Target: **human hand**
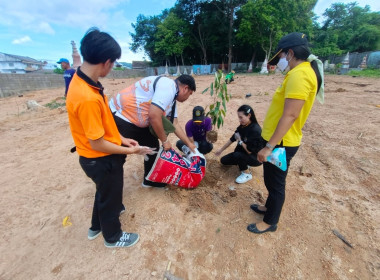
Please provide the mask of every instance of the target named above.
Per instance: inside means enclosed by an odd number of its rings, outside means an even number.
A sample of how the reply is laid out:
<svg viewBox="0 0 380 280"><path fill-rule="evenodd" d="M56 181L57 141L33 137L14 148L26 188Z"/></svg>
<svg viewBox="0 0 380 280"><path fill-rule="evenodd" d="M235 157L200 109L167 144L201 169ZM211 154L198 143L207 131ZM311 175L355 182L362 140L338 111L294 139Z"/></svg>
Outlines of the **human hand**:
<svg viewBox="0 0 380 280"><path fill-rule="evenodd" d="M136 152L134 153L141 155L152 155L156 153L157 153L156 148L152 148L145 146L135 146Z"/></svg>
<svg viewBox="0 0 380 280"><path fill-rule="evenodd" d="M234 136L236 140L237 141L241 141L241 137L239 133L237 131L234 135Z"/></svg>
<svg viewBox="0 0 380 280"><path fill-rule="evenodd" d="M169 140L166 140L166 141L162 143L162 145L165 151L169 150L173 147L172 146Z"/></svg>
<svg viewBox="0 0 380 280"><path fill-rule="evenodd" d="M122 137L121 140L122 140L122 144L125 146L129 147L138 146L138 142L132 139L128 138L126 138Z"/></svg>
<svg viewBox="0 0 380 280"><path fill-rule="evenodd" d="M262 163L265 162L267 162L267 157L271 154L272 150L267 147L265 147L259 151L257 155L257 160Z"/></svg>
<svg viewBox="0 0 380 280"><path fill-rule="evenodd" d="M215 152L215 155L219 157L221 155L222 151L220 150L219 150Z"/></svg>
<svg viewBox="0 0 380 280"><path fill-rule="evenodd" d="M190 143L188 146L190 150L194 153L195 153L195 149L198 147L193 143Z"/></svg>

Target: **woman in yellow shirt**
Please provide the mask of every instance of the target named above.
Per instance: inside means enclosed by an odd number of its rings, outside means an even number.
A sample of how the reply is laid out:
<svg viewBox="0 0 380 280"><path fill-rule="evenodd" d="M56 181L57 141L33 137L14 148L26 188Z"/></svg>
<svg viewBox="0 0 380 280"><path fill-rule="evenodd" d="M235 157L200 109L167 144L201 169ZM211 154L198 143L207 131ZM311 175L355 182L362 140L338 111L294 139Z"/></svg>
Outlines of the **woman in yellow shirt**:
<svg viewBox="0 0 380 280"><path fill-rule="evenodd" d="M285 200L285 186L287 171L283 171L274 165L267 162L267 158L275 147L284 147L286 151L286 157L288 168L292 158L296 153L300 145L302 137L302 128L306 121L313 105L316 96L323 104L323 69L322 62L312 55L309 49L306 35L302 33L294 32L283 37L279 42L275 56L267 63L270 65L276 65L283 72L287 72L283 81L274 94L272 101L265 118L262 131L262 136L265 141L266 146L257 154L258 161L263 162L264 177L264 181L269 194L265 205L251 204L251 209L257 213L264 214L264 218L262 222L255 224L251 224L246 228L251 232L258 234L270 231L276 231L283 204Z"/></svg>

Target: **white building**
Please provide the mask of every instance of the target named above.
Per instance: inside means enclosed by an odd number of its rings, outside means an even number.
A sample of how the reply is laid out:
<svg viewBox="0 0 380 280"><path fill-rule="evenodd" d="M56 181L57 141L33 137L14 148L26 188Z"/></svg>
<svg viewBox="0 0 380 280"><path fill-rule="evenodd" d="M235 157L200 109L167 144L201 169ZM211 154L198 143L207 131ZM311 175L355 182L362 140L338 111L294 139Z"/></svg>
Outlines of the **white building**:
<svg viewBox="0 0 380 280"><path fill-rule="evenodd" d="M12 73L23 74L28 72L32 72L43 68L44 64L44 62L39 61L29 57L27 57L15 55L3 53L0 52L0 73Z"/></svg>

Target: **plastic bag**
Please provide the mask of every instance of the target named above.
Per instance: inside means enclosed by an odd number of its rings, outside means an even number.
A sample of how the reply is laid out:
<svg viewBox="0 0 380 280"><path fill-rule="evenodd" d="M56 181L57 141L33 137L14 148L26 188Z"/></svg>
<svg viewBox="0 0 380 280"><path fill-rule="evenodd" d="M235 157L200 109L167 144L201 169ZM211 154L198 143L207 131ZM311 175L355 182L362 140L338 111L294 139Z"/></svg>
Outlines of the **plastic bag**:
<svg viewBox="0 0 380 280"><path fill-rule="evenodd" d="M267 161L281 169L281 170L286 171L287 169L286 152L285 148L275 148L272 152L267 158Z"/></svg>
<svg viewBox="0 0 380 280"><path fill-rule="evenodd" d="M146 177L146 179L154 182L164 183L178 186L184 188L195 188L198 186L205 175L206 167L206 161L203 155L198 150L194 153L190 152L186 156L182 156L173 149L166 151L161 147L154 163L149 173Z"/></svg>

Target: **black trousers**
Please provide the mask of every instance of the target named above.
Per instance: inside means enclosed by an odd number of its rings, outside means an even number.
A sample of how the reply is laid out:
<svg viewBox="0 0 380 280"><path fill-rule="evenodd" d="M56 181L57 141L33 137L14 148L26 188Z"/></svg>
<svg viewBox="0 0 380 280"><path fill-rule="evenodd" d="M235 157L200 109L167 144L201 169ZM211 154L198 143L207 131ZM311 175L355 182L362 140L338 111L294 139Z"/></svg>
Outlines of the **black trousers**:
<svg viewBox="0 0 380 280"><path fill-rule="evenodd" d="M265 204L265 206L267 209L263 221L270 225L277 224L280 216L285 199L285 191L286 179L290 164L291 159L292 159L298 150L299 147L284 147L286 151L286 158L288 167L286 171L283 171L274 165L270 163L266 162L263 164L264 178L264 182L269 194Z"/></svg>
<svg viewBox="0 0 380 280"><path fill-rule="evenodd" d="M114 118L120 134L124 137L133 139L137 141L141 146L147 146L152 148L156 148L157 152L159 148L159 142L157 138L150 133L149 127L143 128L137 127L137 126L122 119L114 115ZM152 155L148 155L148 161L144 160L144 181L148 181L145 178L148 174L152 167L157 156L157 154Z"/></svg>
<svg viewBox="0 0 380 280"><path fill-rule="evenodd" d="M123 166L126 156L124 155L110 155L105 157L93 158L88 158L80 156L79 161L82 168L88 177L92 179L96 186L96 190L92 215L91 228L93 230L101 230L104 238L108 242L113 243L119 240L119 239L122 234L121 225L119 219L120 212L122 208L123 186Z"/></svg>
<svg viewBox="0 0 380 280"><path fill-rule="evenodd" d="M197 141L198 145L198 149L200 153L205 154L209 153L213 148L213 144L208 142L209 141L203 140L205 141ZM178 140L176 144L176 147L181 151L182 146L185 145L183 141L182 140Z"/></svg>
<svg viewBox="0 0 380 280"><path fill-rule="evenodd" d="M260 163L257 159L257 155L255 154L249 154L238 151L235 151L231 153L226 155L221 158L221 163L224 165L238 165L240 171L244 171L248 169L248 166L259 166L263 163Z"/></svg>

